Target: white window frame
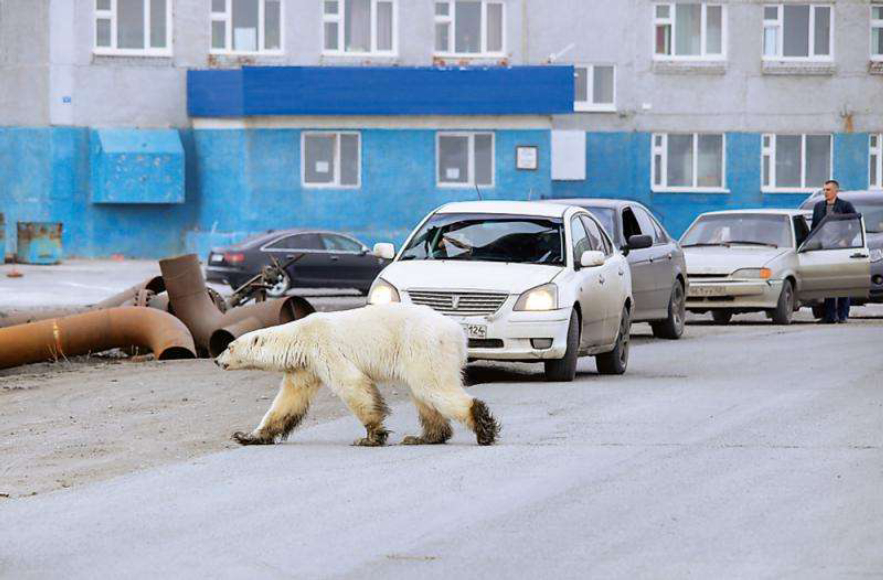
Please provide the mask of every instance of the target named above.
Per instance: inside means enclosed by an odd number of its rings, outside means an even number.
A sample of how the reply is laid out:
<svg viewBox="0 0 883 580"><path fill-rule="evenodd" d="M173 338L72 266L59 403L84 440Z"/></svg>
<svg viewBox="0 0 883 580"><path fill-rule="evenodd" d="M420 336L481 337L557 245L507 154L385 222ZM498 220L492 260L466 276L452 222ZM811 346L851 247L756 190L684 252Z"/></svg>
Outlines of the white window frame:
<svg viewBox="0 0 883 580"><path fill-rule="evenodd" d="M694 3L696 2L663 2L653 4L653 29L651 37L652 44L651 51L654 60L669 61L725 61L727 57L728 33L727 5L713 2L702 2L701 16L700 49L700 55L674 55L674 47L676 40L676 5ZM721 54L707 52L707 10L708 6L721 7ZM662 25L667 25L671 27L671 54L657 54L656 49L656 36L657 28ZM669 18L657 18L657 10L659 6L669 6Z"/></svg>
<svg viewBox="0 0 883 580"><path fill-rule="evenodd" d="M344 189L353 190L361 188L362 156L361 133L357 131L302 131L301 136L301 184L303 189ZM335 135L334 168L334 180L330 183L306 183L306 139L311 136L326 137ZM341 135L355 135L358 140L357 171L357 184L341 184Z"/></svg>
<svg viewBox="0 0 883 580"><path fill-rule="evenodd" d="M478 184L478 188L494 188L496 184L496 134L492 131L438 131L436 135L435 168L435 175L436 187L442 189L454 189L475 188L475 135L489 135L491 139L491 184ZM439 181L440 167L440 141L441 137L468 137L468 161L467 165L468 175L467 181L462 183L451 183Z"/></svg>
<svg viewBox="0 0 883 580"><path fill-rule="evenodd" d="M827 175L833 175L834 142L832 133L805 133L801 134L785 133L764 133L761 137L761 159L760 176L762 193L810 193L816 191L820 184L807 186L806 179L807 166L806 143L808 136L827 136L830 140L830 151ZM776 149L778 136L801 136L801 187L776 187ZM765 159L769 159L769 184L764 184L763 165ZM765 145L766 140L769 139L769 144Z"/></svg>
<svg viewBox="0 0 883 580"><path fill-rule="evenodd" d="M650 176L651 192L691 192L714 193L731 193L727 186L727 133L652 133L651 138L651 165ZM693 186L669 186L667 173L668 135L693 135ZM722 135L722 151L721 186L698 186L698 138L703 135ZM657 184L655 179L657 164L657 158L659 156L661 183Z"/></svg>
<svg viewBox="0 0 883 580"><path fill-rule="evenodd" d="M261 47L265 44L266 29L265 10L266 0L258 0L258 26L257 51L233 50L233 27L232 0L225 0L225 13L217 13L211 10L211 0L207 0L209 4L210 15L209 30L209 53L221 55L284 55L285 39L285 0L279 0L280 4L280 48L268 50ZM225 22L225 47L221 49L212 47L212 22Z"/></svg>
<svg viewBox="0 0 883 580"><path fill-rule="evenodd" d="M144 5L145 49L117 48L117 28L118 24L117 15L117 0L109 0L110 10L98 10L98 0L91 0L93 9L93 54L100 55L125 56L171 56L173 52L173 35L172 31L173 25L172 17L174 0L166 0L166 48L150 48L150 35L151 15L150 6L152 0L145 0ZM98 20L106 20L110 20L111 26L110 35L111 47L97 46Z"/></svg>
<svg viewBox="0 0 883 580"><path fill-rule="evenodd" d="M883 35L883 18L879 19L875 19L873 16L875 8L883 10L883 2L872 2L870 9L870 35L869 42L873 43L873 36L872 31L876 28L880 30L879 34ZM876 62L883 62L883 53L879 54L873 54L874 47L871 43L870 50L870 60Z"/></svg>
<svg viewBox="0 0 883 580"><path fill-rule="evenodd" d="M438 57L453 58L470 58L505 57L507 47L507 4L501 0L475 0L481 2L481 51L474 53L456 53L456 0L438 0L431 2L434 16L433 35L433 54ZM489 4L499 5L501 9L501 50L492 52L487 50L487 8ZM435 50L435 37L437 24L447 23L449 27L448 40L448 50L444 51ZM448 16L435 14L437 4L448 3Z"/></svg>
<svg viewBox="0 0 883 580"><path fill-rule="evenodd" d="M764 4L761 9L777 7L777 20L767 20L764 13L763 26L763 32L761 36L761 48L762 60L767 61L790 62L833 62L835 57L835 6L831 4L817 4L809 2L803 2L795 5L809 5L810 11L808 37L809 55L805 57L784 56L784 4ZM815 15L818 8L828 8L830 12L829 33L829 55L815 55ZM777 38L776 55L770 56L766 55L764 49L765 37L767 28L777 28Z"/></svg>
<svg viewBox="0 0 883 580"><path fill-rule="evenodd" d="M360 57L373 56L383 56L394 57L398 55L398 0L371 0L371 12L372 16L371 27L371 49L367 51L346 51L345 46L345 29L346 25L345 4L348 0L338 0L338 14L326 14L324 1L322 0L322 54L328 56ZM377 6L378 2L390 2L392 6L392 50L377 50L377 43ZM336 23L338 27L338 49L327 49L325 39L326 23Z"/></svg>
<svg viewBox="0 0 883 580"><path fill-rule="evenodd" d="M883 133L876 134L872 133L869 137L869 189L883 189ZM871 174L871 165L875 165L877 181L873 183L870 178Z"/></svg>
<svg viewBox="0 0 883 580"><path fill-rule="evenodd" d="M586 68L587 99L594 99L594 70L596 66L607 66L613 68L613 103L596 103L591 100L581 101L577 101L574 97L574 111L581 112L617 112L616 101L617 92L616 90L617 74L616 65L612 63L597 63L580 63L574 64L574 68ZM574 70L574 79L576 79L576 74Z"/></svg>

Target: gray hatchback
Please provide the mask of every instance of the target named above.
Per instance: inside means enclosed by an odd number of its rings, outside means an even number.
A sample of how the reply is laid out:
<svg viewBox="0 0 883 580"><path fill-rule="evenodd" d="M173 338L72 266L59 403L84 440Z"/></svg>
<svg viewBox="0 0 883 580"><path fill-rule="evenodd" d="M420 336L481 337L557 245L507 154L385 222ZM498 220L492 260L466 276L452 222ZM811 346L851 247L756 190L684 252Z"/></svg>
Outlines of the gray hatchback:
<svg viewBox="0 0 883 580"><path fill-rule="evenodd" d="M542 200L547 202L577 206L588 210L599 219L617 246L627 257L632 274L632 288L635 306L632 322L650 322L655 337L677 339L683 334L688 280L684 254L680 246L646 207L637 202L625 200L592 198ZM629 250L628 243L632 236L649 235L653 243L649 248Z"/></svg>

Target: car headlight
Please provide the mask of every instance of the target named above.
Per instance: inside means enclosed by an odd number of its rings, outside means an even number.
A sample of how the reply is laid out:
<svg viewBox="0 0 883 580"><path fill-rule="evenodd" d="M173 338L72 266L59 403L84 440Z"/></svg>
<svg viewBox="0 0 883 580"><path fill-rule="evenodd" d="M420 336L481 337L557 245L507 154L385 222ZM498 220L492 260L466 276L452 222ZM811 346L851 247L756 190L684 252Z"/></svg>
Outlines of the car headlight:
<svg viewBox="0 0 883 580"><path fill-rule="evenodd" d="M873 263L883 260L883 248L878 248L870 251L870 261Z"/></svg>
<svg viewBox="0 0 883 580"><path fill-rule="evenodd" d="M734 278L748 278L763 279L765 280L771 278L773 272L768 268L744 268L734 271L730 276Z"/></svg>
<svg viewBox="0 0 883 580"><path fill-rule="evenodd" d="M551 283L528 290L521 295L514 306L514 310L519 311L543 311L554 310L558 308L558 289L556 285Z"/></svg>
<svg viewBox="0 0 883 580"><path fill-rule="evenodd" d="M389 283L379 277L372 286L369 292L368 300L368 304L375 305L379 305L400 302L400 296L398 290Z"/></svg>

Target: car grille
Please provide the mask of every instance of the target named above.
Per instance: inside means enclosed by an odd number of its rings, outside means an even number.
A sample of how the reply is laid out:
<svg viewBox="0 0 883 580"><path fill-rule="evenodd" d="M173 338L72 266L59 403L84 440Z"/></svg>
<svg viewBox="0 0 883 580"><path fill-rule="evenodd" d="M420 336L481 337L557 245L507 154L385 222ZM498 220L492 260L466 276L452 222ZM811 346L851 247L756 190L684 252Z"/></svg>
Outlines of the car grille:
<svg viewBox="0 0 883 580"><path fill-rule="evenodd" d="M445 314L465 316L482 315L489 315L495 313L503 304L507 298L508 294L496 293L458 292L440 291L421 291L413 290L408 292L412 303L428 306L439 312Z"/></svg>

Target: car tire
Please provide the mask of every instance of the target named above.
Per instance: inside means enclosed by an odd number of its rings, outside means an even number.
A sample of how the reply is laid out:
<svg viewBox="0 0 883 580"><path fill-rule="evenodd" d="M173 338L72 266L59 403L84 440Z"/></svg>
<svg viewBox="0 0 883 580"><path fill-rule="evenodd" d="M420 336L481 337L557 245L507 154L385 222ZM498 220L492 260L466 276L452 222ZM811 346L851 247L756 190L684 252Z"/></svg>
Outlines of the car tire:
<svg viewBox="0 0 883 580"><path fill-rule="evenodd" d="M686 300L686 294L683 286L680 281L676 281L672 289L670 300L668 306L668 317L663 320L650 323L654 337L673 340L678 339L682 336L684 329L686 310L685 304Z"/></svg>
<svg viewBox="0 0 883 580"><path fill-rule="evenodd" d="M550 382L572 382L575 376L577 364L580 338L579 318L578 314L574 311L571 316L568 328L567 339L567 346L564 357L561 359L544 361L544 365L545 379Z"/></svg>
<svg viewBox="0 0 883 580"><path fill-rule="evenodd" d="M729 310L720 309L712 310L712 317L715 322L719 324L725 324L729 323L733 316L733 312Z"/></svg>
<svg viewBox="0 0 883 580"><path fill-rule="evenodd" d="M771 316L773 323L781 325L790 325L793 317L795 298L793 285L790 280L785 280L775 309L771 311Z"/></svg>
<svg viewBox="0 0 883 580"><path fill-rule="evenodd" d="M278 298L284 296L291 287L292 283L288 273L283 272L281 281L266 290L267 296L273 298Z"/></svg>
<svg viewBox="0 0 883 580"><path fill-rule="evenodd" d="M611 375L620 375L626 372L628 364L631 318L628 308L624 306L623 309L618 333L614 349L607 353L600 354L596 356L596 363L597 369L600 374Z"/></svg>

